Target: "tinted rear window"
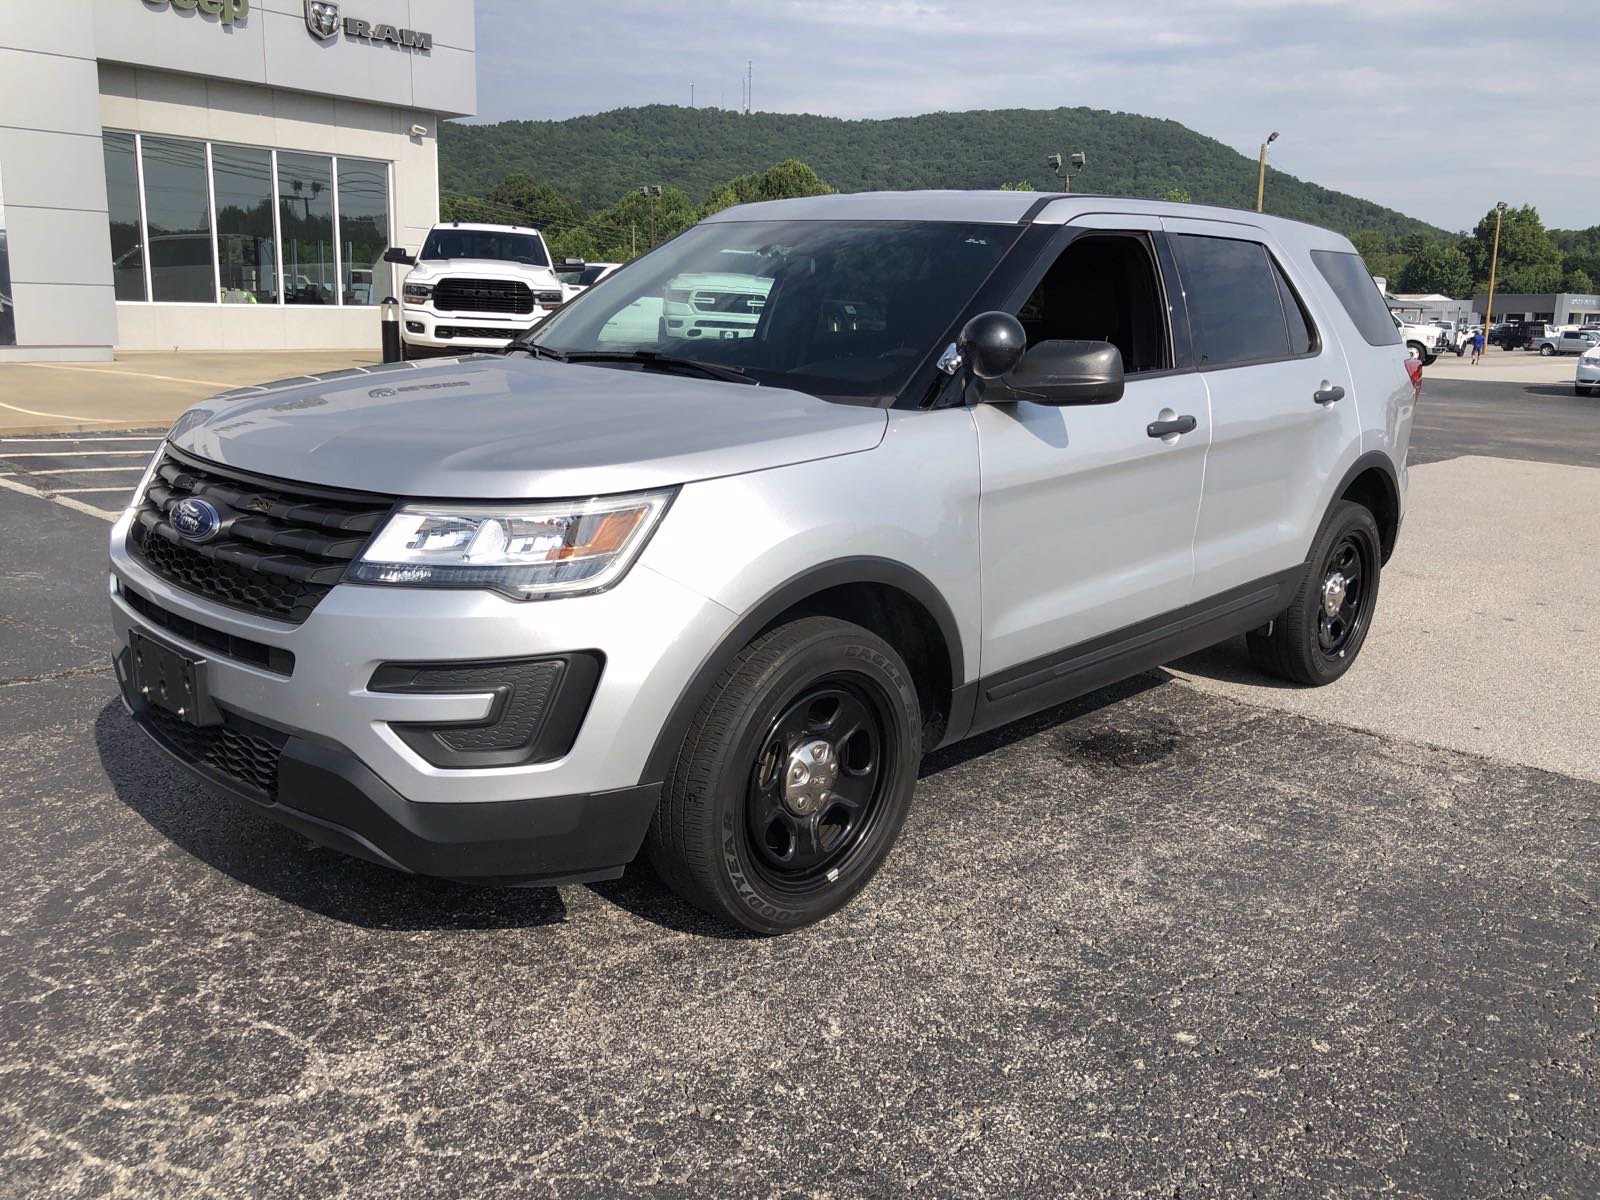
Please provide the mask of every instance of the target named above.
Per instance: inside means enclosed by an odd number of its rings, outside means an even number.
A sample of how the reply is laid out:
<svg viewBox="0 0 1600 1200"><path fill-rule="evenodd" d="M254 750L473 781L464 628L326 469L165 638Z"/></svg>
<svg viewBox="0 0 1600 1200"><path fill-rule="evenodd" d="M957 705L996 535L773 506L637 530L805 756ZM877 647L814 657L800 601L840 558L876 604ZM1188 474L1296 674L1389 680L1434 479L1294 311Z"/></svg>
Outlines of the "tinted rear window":
<svg viewBox="0 0 1600 1200"><path fill-rule="evenodd" d="M1177 235L1172 239L1178 250L1191 326L1201 367L1217 367L1281 359L1306 351L1314 341L1296 302L1294 306L1297 329L1291 338L1281 287L1293 303L1292 291L1281 281L1264 245L1252 241L1193 235Z"/></svg>
<svg viewBox="0 0 1600 1200"><path fill-rule="evenodd" d="M1352 252L1311 250L1311 258L1334 292L1364 340L1373 346L1394 345L1400 343L1400 334L1389 313L1383 298L1360 256Z"/></svg>

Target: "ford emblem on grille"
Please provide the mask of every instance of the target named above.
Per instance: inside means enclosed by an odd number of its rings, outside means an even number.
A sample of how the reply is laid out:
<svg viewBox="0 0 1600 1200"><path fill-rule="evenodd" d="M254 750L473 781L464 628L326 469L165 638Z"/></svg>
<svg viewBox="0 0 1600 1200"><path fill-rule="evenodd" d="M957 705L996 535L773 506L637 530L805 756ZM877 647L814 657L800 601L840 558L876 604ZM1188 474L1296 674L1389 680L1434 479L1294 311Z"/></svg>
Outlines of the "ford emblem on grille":
<svg viewBox="0 0 1600 1200"><path fill-rule="evenodd" d="M198 542L207 541L216 536L222 526L222 516L216 507L206 500L194 497L187 497L174 504L167 514L170 522L179 535L188 540Z"/></svg>

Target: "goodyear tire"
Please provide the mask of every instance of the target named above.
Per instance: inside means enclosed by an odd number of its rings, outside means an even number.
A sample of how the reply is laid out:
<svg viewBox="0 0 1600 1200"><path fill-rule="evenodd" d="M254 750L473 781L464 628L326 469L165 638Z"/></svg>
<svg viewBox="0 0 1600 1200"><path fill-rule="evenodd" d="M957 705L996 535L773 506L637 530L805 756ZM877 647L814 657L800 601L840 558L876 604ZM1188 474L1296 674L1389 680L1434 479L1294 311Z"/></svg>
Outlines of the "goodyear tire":
<svg viewBox="0 0 1600 1200"><path fill-rule="evenodd" d="M907 814L921 754L921 714L911 673L893 647L863 628L829 617L804 617L765 632L743 650L723 673L697 712L674 764L645 845L661 879L687 900L722 920L759 934L777 934L807 926L839 910L862 890L886 859Z"/></svg>

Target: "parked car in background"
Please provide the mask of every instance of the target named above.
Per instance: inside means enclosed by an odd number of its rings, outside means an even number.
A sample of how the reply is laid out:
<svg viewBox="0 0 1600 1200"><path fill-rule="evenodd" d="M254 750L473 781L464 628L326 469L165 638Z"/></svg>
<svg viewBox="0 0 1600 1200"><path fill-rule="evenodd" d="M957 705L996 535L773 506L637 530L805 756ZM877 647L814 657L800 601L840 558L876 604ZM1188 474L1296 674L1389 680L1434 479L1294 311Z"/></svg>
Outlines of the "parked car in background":
<svg viewBox="0 0 1600 1200"><path fill-rule="evenodd" d="M1454 321L1443 319L1436 319L1431 323L1444 331L1446 335L1446 347L1460 357L1466 352L1469 335L1465 326Z"/></svg>
<svg viewBox="0 0 1600 1200"><path fill-rule="evenodd" d="M615 878L642 850L668 885L727 923L770 935L835 913L868 885L901 834L924 754L1240 634L1262 673L1312 687L1340 679L1362 651L1404 515L1407 448L1423 366L1407 354L1361 259L1346 237L1298 222L1186 204L993 192L837 194L724 209L585 292L502 354L347 371L247 390L181 416L110 534L111 597L121 695L140 727L195 777L316 841L401 870L486 882L536 884ZM738 326L638 326L634 342L616 341L618 315L664 296Z"/></svg>
<svg viewBox="0 0 1600 1200"><path fill-rule="evenodd" d="M1419 360L1425 365L1431 365L1439 355L1451 349L1446 332L1433 324L1412 324L1391 313L1391 318L1409 355Z"/></svg>
<svg viewBox="0 0 1600 1200"><path fill-rule="evenodd" d="M1583 354L1600 343L1600 334L1591 332L1567 331L1548 333L1537 340L1534 346L1542 356L1552 356L1562 354Z"/></svg>
<svg viewBox="0 0 1600 1200"><path fill-rule="evenodd" d="M1580 395L1594 395L1600 391L1600 343L1583 352L1579 358L1576 369L1574 385L1575 392Z"/></svg>
<svg viewBox="0 0 1600 1200"><path fill-rule="evenodd" d="M1523 322L1518 320L1501 322L1494 324L1487 335L1487 344L1509 350L1520 349L1527 338L1523 331Z"/></svg>
<svg viewBox="0 0 1600 1200"><path fill-rule="evenodd" d="M556 274L562 285L567 300L571 299L618 269L621 263L585 262L581 260L567 260L558 266Z"/></svg>
<svg viewBox="0 0 1600 1200"><path fill-rule="evenodd" d="M412 267L403 280L402 338L408 350L465 352L502 349L564 303L565 292L553 269L547 247L539 232L531 228L457 222L433 226L416 257L399 248L390 248L384 260Z"/></svg>

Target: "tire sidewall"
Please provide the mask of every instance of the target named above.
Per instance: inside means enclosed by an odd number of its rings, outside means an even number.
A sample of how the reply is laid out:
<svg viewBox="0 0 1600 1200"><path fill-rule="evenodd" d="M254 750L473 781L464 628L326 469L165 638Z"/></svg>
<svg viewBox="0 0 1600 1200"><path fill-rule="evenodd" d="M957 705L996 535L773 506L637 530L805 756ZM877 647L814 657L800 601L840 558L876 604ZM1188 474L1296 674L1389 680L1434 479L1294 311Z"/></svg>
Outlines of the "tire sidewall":
<svg viewBox="0 0 1600 1200"><path fill-rule="evenodd" d="M816 922L846 904L865 887L889 853L908 812L920 757L920 711L909 671L891 648L867 631L823 633L797 647L766 672L760 688L760 700L741 715L717 766L709 797L717 841L714 882L724 901L747 927L762 932L783 932ZM754 861L745 828L748 778L773 721L801 691L824 676L853 677L881 703L894 745L891 757L886 748L886 764L894 773L889 788L879 801L883 806L866 838L839 866L838 879L813 891L801 894L774 887Z"/></svg>

